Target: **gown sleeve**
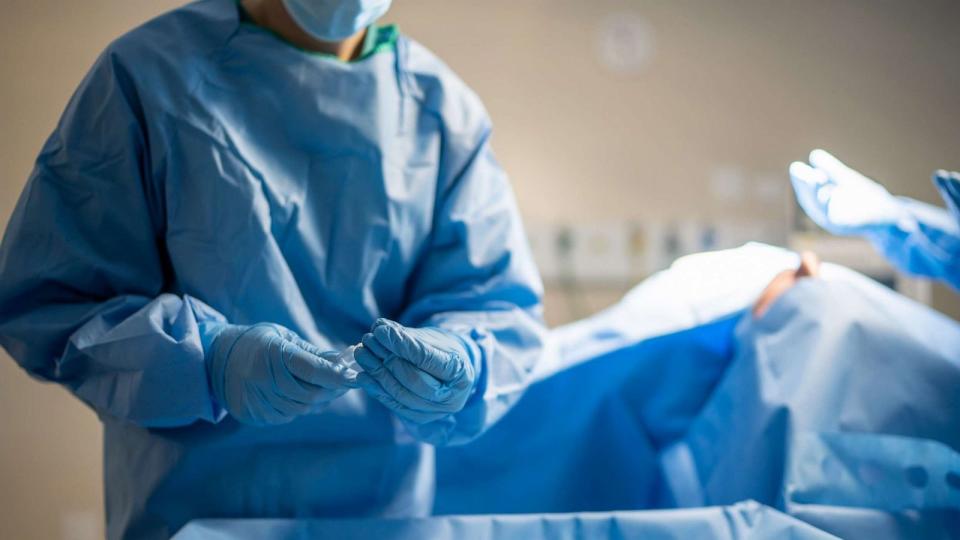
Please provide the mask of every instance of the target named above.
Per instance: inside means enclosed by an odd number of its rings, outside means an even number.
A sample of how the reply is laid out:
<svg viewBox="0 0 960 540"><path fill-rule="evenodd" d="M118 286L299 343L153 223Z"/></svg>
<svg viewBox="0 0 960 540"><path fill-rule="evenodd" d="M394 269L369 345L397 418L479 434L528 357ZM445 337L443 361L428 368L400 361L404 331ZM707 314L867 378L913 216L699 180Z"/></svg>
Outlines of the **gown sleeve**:
<svg viewBox="0 0 960 540"><path fill-rule="evenodd" d="M464 165L447 185L442 185L436 206L433 232L429 247L412 278L410 303L398 321L403 325L440 327L458 335L467 343L479 375L476 390L460 413L426 424L408 426L417 438L437 445L462 443L476 437L500 418L518 399L530 381L531 373L540 355L545 335L541 305L542 285L531 255L508 179L490 150L490 131L485 129L469 153Z"/></svg>
<svg viewBox="0 0 960 540"><path fill-rule="evenodd" d="M142 109L129 73L109 48L97 61L71 99L56 128L44 146L13 213L0 250L0 343L31 376L62 384L101 415L107 415L149 427L183 426L200 419L215 422L225 414L210 396L201 335L210 324L223 322L223 316L193 297L168 293L172 273L164 251L162 190L152 182Z"/></svg>
<svg viewBox="0 0 960 540"><path fill-rule="evenodd" d="M943 280L955 289L960 291L960 213L957 208L960 203L960 174L938 171L934 176L934 182L947 205L945 209L904 197L899 198L904 217L890 227L869 232L866 236L882 254L894 265L906 273Z"/></svg>

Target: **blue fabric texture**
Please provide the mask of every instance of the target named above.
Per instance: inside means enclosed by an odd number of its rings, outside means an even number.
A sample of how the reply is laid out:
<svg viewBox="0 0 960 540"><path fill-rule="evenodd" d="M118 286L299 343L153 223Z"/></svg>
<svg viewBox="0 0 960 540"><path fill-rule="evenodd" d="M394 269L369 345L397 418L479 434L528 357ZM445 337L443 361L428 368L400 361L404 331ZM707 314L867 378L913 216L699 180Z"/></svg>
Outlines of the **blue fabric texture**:
<svg viewBox="0 0 960 540"><path fill-rule="evenodd" d="M99 414L105 425L106 502L109 538L165 536L196 516L302 516L425 515L432 507L433 449L422 440L465 441L479 434L507 411L522 392L538 358L544 333L540 305L541 285L526 243L508 179L490 151L491 123L478 98L428 50L401 35L391 48L349 64L301 51L267 31L240 21L235 0L203 0L163 15L113 42L86 75L43 149L10 221L0 252L0 343L31 375L66 386ZM361 390L354 390L287 424L262 427L243 425L222 410L212 392L205 361L218 325L276 324L288 329L322 351L338 351L358 342L380 316L413 328L438 327L469 341L478 362L477 398L429 433L407 431L392 412Z"/></svg>
<svg viewBox="0 0 960 540"><path fill-rule="evenodd" d="M292 520L207 520L191 523L175 536L175 540L234 540L272 538L373 538L385 540L419 540L423 539L454 540L551 540L561 538L596 539L638 538L660 540L706 538L721 540L784 538L799 540L816 540L837 538L803 522L755 502L748 501L733 506L663 511L632 511L592 513L537 515L504 515L450 516L421 519L369 519L296 521Z"/></svg>
<svg viewBox="0 0 960 540"><path fill-rule="evenodd" d="M696 274L686 263L642 284L610 312L640 327L658 324L665 334L633 335L631 344L605 314L553 331L550 341L564 343L559 356L577 356L580 346L600 353L581 362L555 361L565 368L540 378L501 422L471 444L439 450L436 513L546 514L569 511L718 506L754 499L844 538L955 538L960 528L960 441L956 427L960 412L960 324L847 269L824 264L822 279L802 280L758 319L738 312L707 322L684 318L684 311L698 311L696 304L661 294L675 272L693 284ZM736 252L745 250L763 277L794 264L776 250L744 249L713 257L695 257L701 277L734 283L717 292L743 298ZM668 313L674 324L662 320Z"/></svg>

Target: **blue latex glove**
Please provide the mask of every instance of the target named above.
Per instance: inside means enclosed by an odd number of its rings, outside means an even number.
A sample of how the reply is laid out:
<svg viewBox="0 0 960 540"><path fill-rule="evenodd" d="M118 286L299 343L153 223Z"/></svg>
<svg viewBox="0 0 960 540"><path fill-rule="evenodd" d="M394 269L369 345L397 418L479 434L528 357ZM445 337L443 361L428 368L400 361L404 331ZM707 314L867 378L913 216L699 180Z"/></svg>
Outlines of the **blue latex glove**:
<svg viewBox="0 0 960 540"><path fill-rule="evenodd" d="M901 203L881 185L852 169L824 150L817 149L810 152L809 163L795 162L790 166L791 180L800 205L813 221L831 233L841 235L858 235L893 226L906 215Z"/></svg>
<svg viewBox="0 0 960 540"><path fill-rule="evenodd" d="M268 425L288 422L322 404L336 398L355 386L356 372L349 368L337 352L323 352L299 337L295 332L276 324L258 324L251 326L225 325L217 329L207 355L213 397L238 421L253 425Z"/></svg>
<svg viewBox="0 0 960 540"><path fill-rule="evenodd" d="M464 340L451 332L438 328L408 328L390 320L379 319L361 341L362 345L355 352L356 361L364 371L357 376L358 384L403 419L418 424L433 422L460 411L474 391L478 373L470 348Z"/></svg>
<svg viewBox="0 0 960 540"><path fill-rule="evenodd" d="M934 183L947 204L948 210L903 197L895 197L879 184L850 168L833 156L822 150L814 150L809 156L809 164L796 162L790 165L791 180L800 205L815 223L834 234L864 236L883 254L892 265L907 273L941 279L960 290L960 214L958 210L960 198L960 174L938 170L934 175Z"/></svg>

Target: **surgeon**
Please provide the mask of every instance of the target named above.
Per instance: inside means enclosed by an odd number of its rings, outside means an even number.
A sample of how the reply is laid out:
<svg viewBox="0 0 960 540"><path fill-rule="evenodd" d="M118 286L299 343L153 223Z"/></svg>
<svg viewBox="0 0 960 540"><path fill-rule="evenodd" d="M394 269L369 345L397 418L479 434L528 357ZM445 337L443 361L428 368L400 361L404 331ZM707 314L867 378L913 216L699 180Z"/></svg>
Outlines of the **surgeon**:
<svg viewBox="0 0 960 540"><path fill-rule="evenodd" d="M103 423L108 538L165 538L194 518L420 516L432 509L435 446L473 439L505 413L524 390L544 340L539 283L507 178L491 153L491 121L476 95L433 54L392 27L377 24L391 2L360 0L201 0L156 18L116 40L103 52L80 85L38 157L0 247L0 343L31 376L62 384L97 412Z"/></svg>
<svg viewBox="0 0 960 540"><path fill-rule="evenodd" d="M895 197L879 184L846 165L826 151L817 149L811 152L808 163L794 162L789 169L794 189L801 206L813 221L831 233L842 235L856 235L865 237L895 266L904 272L943 280L960 291L960 173L937 170L933 176L933 182L947 205L947 210L904 197Z"/></svg>

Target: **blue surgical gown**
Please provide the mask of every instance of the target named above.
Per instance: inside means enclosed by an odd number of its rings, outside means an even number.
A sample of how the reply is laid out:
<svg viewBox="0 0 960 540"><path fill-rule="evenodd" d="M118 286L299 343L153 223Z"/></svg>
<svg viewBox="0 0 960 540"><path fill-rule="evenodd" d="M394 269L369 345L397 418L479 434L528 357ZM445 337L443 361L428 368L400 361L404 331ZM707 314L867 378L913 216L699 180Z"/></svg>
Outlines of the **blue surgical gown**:
<svg viewBox="0 0 960 540"><path fill-rule="evenodd" d="M491 123L476 95L428 50L404 37L352 64L296 49L269 32L241 21L235 0L203 0L163 15L111 43L86 76L43 149L11 219L0 252L0 343L31 375L64 385L96 411L104 423L108 537L164 537L198 517L288 517L417 516L431 511L434 478L433 448L422 440L456 443L479 435L518 399L538 358L543 337L539 278L529 253L508 180L490 151ZM253 428L233 421L211 397L201 343L203 323L218 319L242 325L267 321L287 326L322 348L337 349L356 342L379 316L408 325L445 327L475 340L483 355L479 390L452 422L408 433L389 411L357 389L291 424Z"/></svg>
<svg viewBox="0 0 960 540"><path fill-rule="evenodd" d="M946 209L905 197L897 198L904 217L889 226L872 228L865 235L892 265L907 273L942 280L960 292L960 175L939 170L934 176L934 184L946 204Z"/></svg>

